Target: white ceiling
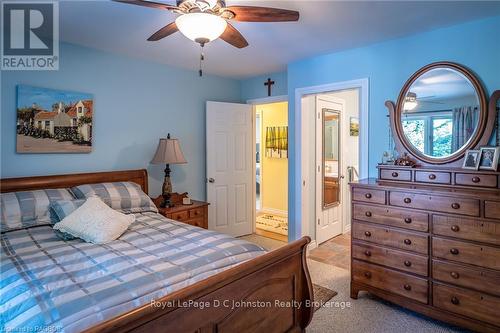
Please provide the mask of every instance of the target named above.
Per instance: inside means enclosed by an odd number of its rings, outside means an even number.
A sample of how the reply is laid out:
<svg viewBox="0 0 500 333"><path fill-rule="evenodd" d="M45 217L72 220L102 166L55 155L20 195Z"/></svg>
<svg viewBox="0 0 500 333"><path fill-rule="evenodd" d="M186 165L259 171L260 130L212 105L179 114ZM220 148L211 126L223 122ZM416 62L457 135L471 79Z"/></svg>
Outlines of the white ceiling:
<svg viewBox="0 0 500 333"><path fill-rule="evenodd" d="M205 72L228 77L242 78L285 70L288 63L311 56L353 48L451 25L488 16L500 15L500 2L496 1L432 1L394 1L390 2L372 1L274 1L259 1L255 0L235 1L227 0L227 5L238 4L265 6L298 10L301 14L300 21L295 23L234 23L235 27L241 31L251 46L239 50L218 39L206 46ZM175 19L176 15L168 11L147 8L107 1L81 1L68 0L60 2L60 36L63 41L121 54L142 58L183 68L197 70L199 59L199 46L178 33L157 42L147 42L147 38L157 30ZM174 4L174 0L164 0L165 3Z"/></svg>

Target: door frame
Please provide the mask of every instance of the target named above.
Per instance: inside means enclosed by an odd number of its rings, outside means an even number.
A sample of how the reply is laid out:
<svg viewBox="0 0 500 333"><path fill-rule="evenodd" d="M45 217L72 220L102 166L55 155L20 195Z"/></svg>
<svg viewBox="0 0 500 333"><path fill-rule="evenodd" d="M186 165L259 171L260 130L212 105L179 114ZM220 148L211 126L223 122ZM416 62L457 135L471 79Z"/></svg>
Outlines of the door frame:
<svg viewBox="0 0 500 333"><path fill-rule="evenodd" d="M312 147L304 147L301 145L302 137L302 96L333 92L351 89L359 89L360 126L359 155L360 178L368 178L369 164L368 130L369 112L369 78L359 79L305 87L295 89L295 134L294 138L295 150L294 162L296 167L294 176L295 195L294 202L302 202L303 190L304 190L303 179L309 183L308 174L302 175L302 154ZM307 217L309 207L301 205L288 207L295 210L295 216L300 216L300 219L295 219L295 230L300 230L300 236L311 235L312 227L310 222ZM314 235L314 239L309 246L313 248L317 246L316 235Z"/></svg>
<svg viewBox="0 0 500 333"><path fill-rule="evenodd" d="M252 105L252 143L252 151L254 163L252 163L252 168L253 180L252 184L253 188L252 200L253 206L252 212L253 226L253 233L257 232L256 231L256 167L255 163L256 149L256 107L259 105L276 103L283 102L288 102L288 95L278 95L280 96L275 96L253 99L247 100L246 104ZM262 193L261 195L261 208L262 206ZM261 180L262 178L262 168L261 170ZM288 183L288 188L290 185ZM261 118L262 121L262 115Z"/></svg>

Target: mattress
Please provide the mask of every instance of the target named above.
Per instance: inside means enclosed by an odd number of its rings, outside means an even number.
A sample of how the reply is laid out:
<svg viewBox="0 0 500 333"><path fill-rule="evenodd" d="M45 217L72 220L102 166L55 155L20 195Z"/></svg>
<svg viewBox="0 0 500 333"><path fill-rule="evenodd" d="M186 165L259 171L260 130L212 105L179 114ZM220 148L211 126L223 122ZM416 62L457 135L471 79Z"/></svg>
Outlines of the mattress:
<svg viewBox="0 0 500 333"><path fill-rule="evenodd" d="M1 235L0 328L4 331L22 331L79 332L211 276L260 255L266 251L257 245L223 234L195 227L168 219L156 213L135 214L136 222L117 240L105 245L95 245L78 240L63 241L58 238L50 226L41 226L6 232Z"/></svg>

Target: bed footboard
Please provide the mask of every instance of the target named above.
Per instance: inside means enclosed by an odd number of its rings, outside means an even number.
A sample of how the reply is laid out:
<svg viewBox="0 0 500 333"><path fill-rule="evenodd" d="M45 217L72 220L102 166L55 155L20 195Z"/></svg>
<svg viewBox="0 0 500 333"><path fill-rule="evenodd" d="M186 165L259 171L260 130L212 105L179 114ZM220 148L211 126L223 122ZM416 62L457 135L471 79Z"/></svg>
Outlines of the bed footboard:
<svg viewBox="0 0 500 333"><path fill-rule="evenodd" d="M302 332L311 321L313 310L311 302L313 297L312 286L306 262L306 248L310 240L309 236L303 238L276 250L256 258L157 300L89 329L87 332L197 332L201 333L230 332Z"/></svg>

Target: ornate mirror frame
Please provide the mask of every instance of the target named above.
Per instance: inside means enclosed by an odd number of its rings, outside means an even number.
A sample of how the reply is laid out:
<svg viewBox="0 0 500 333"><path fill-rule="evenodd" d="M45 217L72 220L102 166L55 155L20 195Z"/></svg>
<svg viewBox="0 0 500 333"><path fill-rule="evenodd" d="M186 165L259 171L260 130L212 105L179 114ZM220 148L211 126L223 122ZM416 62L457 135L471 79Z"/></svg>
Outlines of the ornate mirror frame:
<svg viewBox="0 0 500 333"><path fill-rule="evenodd" d="M492 106L491 102L488 108L487 96L479 79L467 68L459 64L451 62L436 62L425 66L420 69L411 76L404 85L400 92L396 105L391 101L386 101L385 105L389 109L391 129L394 135L395 146L400 155L407 154L411 158L418 161L423 165L445 165L460 166L466 151L478 147L487 145L494 129L496 114L496 105ZM474 87L479 100L480 114L477 128L472 137L464 146L449 156L442 158L435 158L424 154L417 150L408 140L404 134L401 121L402 108L405 97L413 83L423 74L431 70L440 68L445 68L452 69L460 73L469 80Z"/></svg>

